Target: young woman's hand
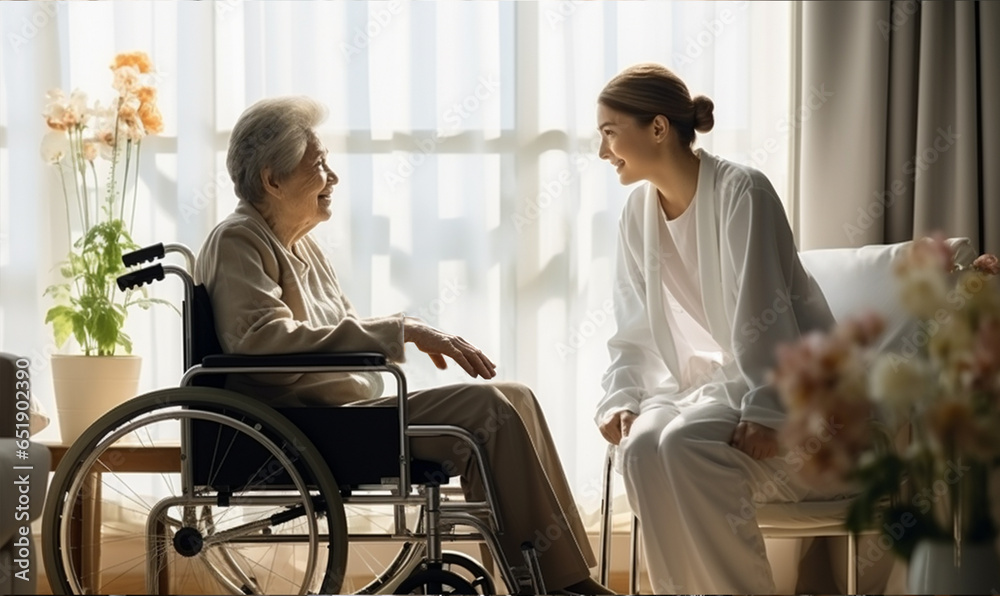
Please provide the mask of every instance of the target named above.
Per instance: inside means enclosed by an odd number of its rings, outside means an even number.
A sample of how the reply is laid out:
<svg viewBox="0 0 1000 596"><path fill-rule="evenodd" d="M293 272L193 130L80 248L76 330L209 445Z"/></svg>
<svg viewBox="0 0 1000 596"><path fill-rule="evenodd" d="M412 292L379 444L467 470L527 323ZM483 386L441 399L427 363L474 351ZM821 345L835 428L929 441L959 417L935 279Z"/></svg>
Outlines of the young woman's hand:
<svg viewBox="0 0 1000 596"><path fill-rule="evenodd" d="M459 336L448 334L426 324L415 318L407 317L404 322L404 340L415 344L418 349L428 354L436 366L442 370L447 368L445 357L449 357L461 366L472 377L478 376L488 380L495 376L496 365L480 350Z"/></svg>
<svg viewBox="0 0 1000 596"><path fill-rule="evenodd" d="M604 438L610 443L614 445L618 445L622 439L628 436L631 427L637 415L631 411L625 410L620 410L610 415L599 425L599 429Z"/></svg>
<svg viewBox="0 0 1000 596"><path fill-rule="evenodd" d="M736 427L730 441L730 445L740 450L755 459L761 460L776 456L778 451L778 445L777 434L775 430L754 422L740 421Z"/></svg>

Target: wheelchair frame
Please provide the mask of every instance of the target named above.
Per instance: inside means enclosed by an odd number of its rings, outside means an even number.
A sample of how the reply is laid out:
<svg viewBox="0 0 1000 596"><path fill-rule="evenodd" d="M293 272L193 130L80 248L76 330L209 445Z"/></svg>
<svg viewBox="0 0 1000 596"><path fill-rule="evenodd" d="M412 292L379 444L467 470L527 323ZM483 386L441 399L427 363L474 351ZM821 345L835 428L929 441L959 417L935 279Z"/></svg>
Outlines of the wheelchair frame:
<svg viewBox="0 0 1000 596"><path fill-rule="evenodd" d="M210 414L214 408L232 409L251 420L265 421L272 432L285 431L304 457L316 452L311 440L276 410L261 402L232 392L197 387L199 381L228 374L377 372L390 374L396 381L399 447L398 476L379 485L357 486L345 492L338 486L323 457L305 457L309 474L318 477L307 487L293 478L304 502L293 513L310 516L326 514L331 517L330 534L343 530L344 537L323 536L327 540L339 539L344 546L342 560L334 561L339 555L332 551L322 586L323 592L339 592L346 567L346 542L393 541L405 543L389 566L359 593L380 593L406 584L456 588L441 572L443 564L465 555L442 552L442 541L484 541L511 593L545 593L536 551L529 542L522 547L525 566L514 566L507 559L496 536L504 531L485 451L469 430L453 425L415 425L408 422L406 379L400 368L386 361L385 355L370 353L298 354L263 356L222 355L212 326L208 343L196 337L197 308L206 308L210 316L212 307L189 273L195 263L194 253L181 244L157 244L123 256L124 264L131 266L162 258L171 251L182 254L188 268L158 263L119 277L118 286L123 290L162 280L167 273L178 276L183 282L184 373L179 387L136 397L101 417L67 453L53 480L54 497L47 501L44 533L47 538L46 569L55 591L88 591L85 581L67 576L72 556L61 551L69 536L68 524L73 523L72 497L81 491L101 446L109 444L148 413L154 418L157 404L178 406L195 414L173 414L189 420L181 425L181 490L193 511L197 507L193 474L191 420L201 417L232 426L221 413ZM468 444L482 475L486 500L481 502L451 501L436 479L414 484L409 445L410 438L449 436ZM393 531L387 534L347 534L343 506L352 504L393 506ZM159 515L147 521L146 586L148 593L160 593L165 557L155 551L153 532L167 530ZM224 552L223 559L243 580L220 582L238 593L260 588ZM421 507L416 528L410 530L406 516L407 506ZM484 585L493 586L489 572L480 565L475 571L485 573ZM477 561L458 561L465 569L476 568ZM246 407L226 394L254 402ZM472 533L457 533L457 525L473 529ZM284 461L293 477L297 465ZM158 503L157 512L176 503ZM319 498L310 494L319 489Z"/></svg>

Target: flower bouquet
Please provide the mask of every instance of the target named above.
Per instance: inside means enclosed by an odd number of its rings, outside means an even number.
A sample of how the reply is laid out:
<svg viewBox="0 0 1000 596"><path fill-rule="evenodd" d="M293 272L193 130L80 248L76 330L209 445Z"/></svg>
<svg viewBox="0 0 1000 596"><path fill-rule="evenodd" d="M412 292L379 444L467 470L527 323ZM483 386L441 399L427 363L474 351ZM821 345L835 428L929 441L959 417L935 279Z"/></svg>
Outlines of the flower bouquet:
<svg viewBox="0 0 1000 596"><path fill-rule="evenodd" d="M988 543L991 549L997 528L989 509L988 476L1000 461L1000 288L996 278L1000 265L994 255L983 255L968 266L955 266L951 247L939 237L916 240L894 265L901 306L912 318L904 349L880 353L874 348L886 325L878 315L863 314L842 323L828 333L813 333L779 349L773 379L789 413L781 437L789 447L811 441L818 446L802 470L817 481L843 483L846 492L856 493L845 525L855 533L880 529L885 533L882 543L909 560L920 541L938 540L954 546L956 561L963 545Z"/></svg>
<svg viewBox="0 0 1000 596"><path fill-rule="evenodd" d="M58 168L66 209L70 251L60 270L65 281L49 287L45 293L57 303L48 311L45 321L52 324L57 345L61 347L71 335L86 355L113 355L118 348L131 353L131 340L123 330L127 309L132 306L147 307L158 300L150 298L142 291L120 293L116 286L116 278L126 271L121 260L122 253L138 248L131 235L135 214L140 147L145 136L162 132L163 124L156 102L152 63L144 52L118 54L111 65L116 96L106 107L99 102L89 104L85 93L77 89L68 96L60 89L49 91L43 115L50 130L42 140L42 158ZM107 180L102 185L98 180L98 161L108 162L100 165Z"/></svg>

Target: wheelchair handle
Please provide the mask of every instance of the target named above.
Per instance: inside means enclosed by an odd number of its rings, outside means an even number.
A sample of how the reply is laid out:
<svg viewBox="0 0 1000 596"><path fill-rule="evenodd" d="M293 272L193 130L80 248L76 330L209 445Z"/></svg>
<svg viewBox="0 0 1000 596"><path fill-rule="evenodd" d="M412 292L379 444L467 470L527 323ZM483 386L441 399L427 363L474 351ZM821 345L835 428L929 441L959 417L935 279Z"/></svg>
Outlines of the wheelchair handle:
<svg viewBox="0 0 1000 596"><path fill-rule="evenodd" d="M117 285L123 291L164 279L164 269L162 264L156 264L137 271L122 275L117 278Z"/></svg>
<svg viewBox="0 0 1000 596"><path fill-rule="evenodd" d="M130 267L146 262L158 259L163 258L165 251L163 243L157 243L123 255L121 260L125 266Z"/></svg>

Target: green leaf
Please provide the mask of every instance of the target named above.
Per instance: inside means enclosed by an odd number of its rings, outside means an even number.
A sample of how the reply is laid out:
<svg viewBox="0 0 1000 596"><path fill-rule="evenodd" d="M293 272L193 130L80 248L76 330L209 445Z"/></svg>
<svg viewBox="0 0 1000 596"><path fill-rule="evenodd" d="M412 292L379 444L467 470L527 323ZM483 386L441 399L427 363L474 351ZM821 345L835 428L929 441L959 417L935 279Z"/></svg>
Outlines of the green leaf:
<svg viewBox="0 0 1000 596"><path fill-rule="evenodd" d="M943 539L947 538L946 534L939 528L932 518L913 506L897 506L888 508L885 513L884 533L892 540L892 549L905 559L909 560L918 542L924 539Z"/></svg>
<svg viewBox="0 0 1000 596"><path fill-rule="evenodd" d="M69 338L73 331L73 315L74 311L71 307L60 305L52 308L48 311L45 320L45 324L52 323L56 345L61 348Z"/></svg>
<svg viewBox="0 0 1000 596"><path fill-rule="evenodd" d="M95 189L92 196L99 208L98 213L93 212L93 202L89 208L97 220L73 240L71 250L57 268L67 283L53 284L43 293L57 304L47 314L45 323L51 323L57 344L62 346L71 334L85 354L114 354L117 348L131 353L132 341L123 330L129 306L147 309L156 304L170 305L177 312L181 311L167 300L151 298L143 292L138 299L129 292L120 292L116 286L116 278L129 270L121 262L122 253L140 248L130 235L127 222L119 216L118 188L115 179L109 179L105 192ZM114 154L116 160L120 151L119 147Z"/></svg>
<svg viewBox="0 0 1000 596"><path fill-rule="evenodd" d="M92 347L90 342L88 341L87 320L81 311L73 311L71 318L73 334L78 343L84 350L86 355L90 355Z"/></svg>
<svg viewBox="0 0 1000 596"><path fill-rule="evenodd" d="M141 298L139 299L133 300L127 303L126 306L130 306L134 305L146 310L150 308L154 305L161 305L169 307L175 311L179 315L183 313L171 302L167 300L158 298Z"/></svg>
<svg viewBox="0 0 1000 596"><path fill-rule="evenodd" d="M63 284L54 284L48 287L43 294L43 296L50 296L58 302L62 302L69 301L70 293L70 286L67 282Z"/></svg>
<svg viewBox="0 0 1000 596"><path fill-rule="evenodd" d="M132 342L129 336L122 331L119 335L117 343L119 345L123 348L126 354L131 354L132 350Z"/></svg>

